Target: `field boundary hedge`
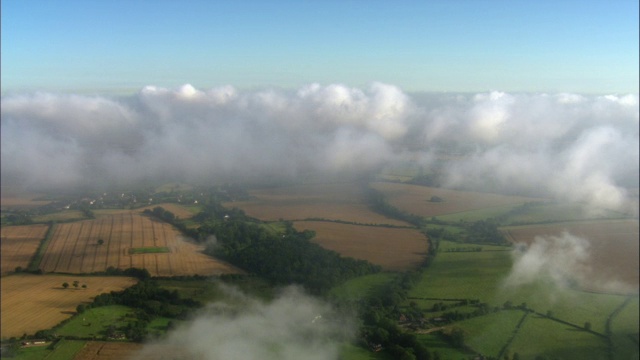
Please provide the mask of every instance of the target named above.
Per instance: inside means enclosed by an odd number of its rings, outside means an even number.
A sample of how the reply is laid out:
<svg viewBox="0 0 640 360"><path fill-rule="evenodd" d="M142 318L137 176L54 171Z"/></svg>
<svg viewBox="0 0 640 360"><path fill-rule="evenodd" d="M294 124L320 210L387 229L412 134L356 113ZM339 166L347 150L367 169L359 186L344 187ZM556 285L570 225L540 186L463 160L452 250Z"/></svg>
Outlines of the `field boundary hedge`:
<svg viewBox="0 0 640 360"><path fill-rule="evenodd" d="M56 227L56 222L51 222L43 240L41 242L32 258L29 263L27 267L27 271L32 272L38 272L40 264L48 246L53 235L54 231Z"/></svg>

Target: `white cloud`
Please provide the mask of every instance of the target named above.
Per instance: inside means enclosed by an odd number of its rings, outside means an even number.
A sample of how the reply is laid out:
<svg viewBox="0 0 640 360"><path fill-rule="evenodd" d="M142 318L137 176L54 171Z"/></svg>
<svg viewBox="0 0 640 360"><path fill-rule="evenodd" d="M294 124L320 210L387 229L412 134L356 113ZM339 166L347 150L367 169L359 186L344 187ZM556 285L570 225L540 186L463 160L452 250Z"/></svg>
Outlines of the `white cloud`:
<svg viewBox="0 0 640 360"><path fill-rule="evenodd" d="M226 289L228 301L210 304L193 319L168 334L161 344L148 344L135 358L150 358L155 355L163 355L169 348L179 352L182 357L200 359L295 360L299 359L322 360L338 359L340 344L351 339L353 335L353 323L341 316L337 316L333 309L319 300L303 294L299 289L292 287L287 289L273 301L266 303L246 296L233 289Z"/></svg>
<svg viewBox="0 0 640 360"><path fill-rule="evenodd" d="M377 169L386 162L414 159L434 159L441 153L465 154L464 158L445 167L442 179L447 186L497 189L582 201L591 205L618 208L627 206L625 188L638 184L638 95L588 96L572 94L539 95L492 93L469 95L407 95L393 85L375 83L366 89L351 88L341 84L326 85L311 84L294 91L270 89L242 92L229 85L202 91L187 84L175 90L149 86L129 98L114 98L40 93L2 97L2 178L36 186L63 186L121 184L145 179L162 178L210 183L220 179L294 178L300 174L365 172Z"/></svg>

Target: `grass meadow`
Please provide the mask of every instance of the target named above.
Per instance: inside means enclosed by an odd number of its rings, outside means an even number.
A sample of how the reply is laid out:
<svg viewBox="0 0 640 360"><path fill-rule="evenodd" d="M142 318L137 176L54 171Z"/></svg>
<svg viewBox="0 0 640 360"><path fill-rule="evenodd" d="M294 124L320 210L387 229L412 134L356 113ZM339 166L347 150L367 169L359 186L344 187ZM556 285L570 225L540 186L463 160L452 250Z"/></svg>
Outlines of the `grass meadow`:
<svg viewBox="0 0 640 360"><path fill-rule="evenodd" d="M561 323L542 317L534 315L529 315L523 323L509 347L507 351L511 354L518 353L523 360L533 360L537 356L544 356L548 358L573 359L607 359L607 347L606 340L589 332L573 328Z"/></svg>
<svg viewBox="0 0 640 360"><path fill-rule="evenodd" d="M382 272L374 274L362 276L348 280L347 281L332 289L329 295L330 297L334 297L343 300L351 300L356 301L369 295L372 290L389 282L394 279L396 275L394 273Z"/></svg>
<svg viewBox="0 0 640 360"><path fill-rule="evenodd" d="M445 360L464 360L469 359L470 355L458 349L454 348L437 334L435 333L431 333L429 334L418 334L417 336L420 342L424 344L428 348L430 352L437 353L440 359Z"/></svg>
<svg viewBox="0 0 640 360"><path fill-rule="evenodd" d="M59 336L95 337L100 338L105 337L108 327L112 325L119 328L127 325L134 320L133 313L133 309L129 307L118 305L113 305L109 306L99 307L86 310L85 312L74 317L56 331Z"/></svg>
<svg viewBox="0 0 640 360"><path fill-rule="evenodd" d="M498 357L502 348L509 340L512 336L517 325L525 313L520 310L505 310L473 318L456 323L455 326L462 329L465 334L465 343L478 352L486 356Z"/></svg>
<svg viewBox="0 0 640 360"><path fill-rule="evenodd" d="M13 359L18 360L66 360L73 359L76 354L85 346L86 341L67 340L63 339L56 343L54 349L50 349L49 346L33 346L20 349L17 354Z"/></svg>
<svg viewBox="0 0 640 360"><path fill-rule="evenodd" d="M447 247L468 246L472 244L460 244L443 241L438 256L428 269L422 274L422 278L410 292L408 301L414 301L422 310L428 310L440 300L420 300L420 298L459 299L477 299L494 307L503 307L508 301L515 307L523 305L540 314L551 312L553 317L574 325L564 324L536 314L530 314L511 345L511 353L518 352L522 359L533 359L538 355L562 358L606 359L607 344L604 338L583 330L585 323L590 322L592 331L605 335L607 318L628 300L629 302L612 321L612 331L615 351L625 359L637 354L638 324L638 296L633 294L630 301L627 295L608 294L582 291L578 289L561 288L543 279L515 288L504 287L504 280L509 274L512 264L511 251L487 251L484 246L481 252L446 252ZM466 344L483 355L496 356L506 343L523 313L521 310L509 310L473 318L455 323L450 326L462 328L467 336ZM466 307L456 307L437 313L425 313L430 317L438 316L447 311L472 312ZM635 340L630 340L635 333Z"/></svg>

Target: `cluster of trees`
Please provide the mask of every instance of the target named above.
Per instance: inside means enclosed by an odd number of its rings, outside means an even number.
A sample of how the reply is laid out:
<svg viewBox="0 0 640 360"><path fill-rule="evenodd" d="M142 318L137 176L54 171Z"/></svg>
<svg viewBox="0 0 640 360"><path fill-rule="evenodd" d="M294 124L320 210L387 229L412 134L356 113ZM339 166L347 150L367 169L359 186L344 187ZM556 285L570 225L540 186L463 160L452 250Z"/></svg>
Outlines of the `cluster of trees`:
<svg viewBox="0 0 640 360"><path fill-rule="evenodd" d="M117 330L121 330L128 339L139 342L144 340L147 336L147 325L154 318L159 316L173 318L186 319L193 310L202 306L200 302L187 298L181 298L176 290L170 291L162 288L153 280L144 280L131 287L119 292L104 293L95 297L93 302L89 305L79 305L76 310L79 314L91 308L112 305L125 305L136 309L135 316L136 320L131 322L122 329L112 329L108 332L114 333Z"/></svg>
<svg viewBox="0 0 640 360"><path fill-rule="evenodd" d="M498 229L498 223L494 220L488 219L490 220L481 220L466 224L465 226L467 233L466 242L474 243L503 245L508 244L507 240Z"/></svg>
<svg viewBox="0 0 640 360"><path fill-rule="evenodd" d="M385 349L394 359L409 359L426 360L439 358L438 354L430 352L428 348L418 340L415 334L407 332L398 326L398 319L402 316L407 316L407 310L403 312L400 308L401 303L407 298L408 291L415 285L419 278L419 272L407 272L400 275L392 281L376 289L372 294L360 307L360 317L362 324L360 331L364 344L372 349L379 348Z"/></svg>
<svg viewBox="0 0 640 360"><path fill-rule="evenodd" d="M122 291L116 292L104 293L95 297L91 306L96 307L110 305L123 305L135 308L140 309L150 317L161 316L173 318L185 318L192 309L203 305L199 302L188 298L184 299L180 297L177 291L171 291L161 288L156 281L150 280L140 281L140 282L133 286Z"/></svg>
<svg viewBox="0 0 640 360"><path fill-rule="evenodd" d="M350 278L380 271L380 267L363 260L358 260L341 256L336 252L325 249L309 240L316 235L313 231L306 230L301 232L296 231L290 223L286 223L286 231L282 234L278 234L246 219L242 214L237 213L221 219L214 214L198 230L198 238L205 239L214 234L218 242L208 244L205 253L221 258L252 273L257 274L276 285L299 284L313 294L324 294L332 287Z"/></svg>
<svg viewBox="0 0 640 360"><path fill-rule="evenodd" d="M2 225L29 225L33 223L31 215L28 211L17 211L7 214L6 216L2 216Z"/></svg>
<svg viewBox="0 0 640 360"><path fill-rule="evenodd" d="M147 215L153 216L159 219L169 223L173 224L176 218L175 214L163 208L163 207L158 206L153 208L153 210L147 209L146 209L142 212Z"/></svg>
<svg viewBox="0 0 640 360"><path fill-rule="evenodd" d="M78 280L76 280L72 282L74 288L77 289L80 285ZM70 286L68 282L65 282L61 285L66 289L70 287L68 286ZM86 289L88 285L84 284L82 286L83 289Z"/></svg>

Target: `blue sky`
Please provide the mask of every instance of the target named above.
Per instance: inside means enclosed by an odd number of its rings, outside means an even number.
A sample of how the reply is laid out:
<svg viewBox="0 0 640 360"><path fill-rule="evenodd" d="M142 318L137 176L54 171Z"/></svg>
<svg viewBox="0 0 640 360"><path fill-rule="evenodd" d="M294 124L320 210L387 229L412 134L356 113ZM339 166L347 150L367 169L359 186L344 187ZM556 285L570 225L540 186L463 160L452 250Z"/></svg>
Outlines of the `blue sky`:
<svg viewBox="0 0 640 360"><path fill-rule="evenodd" d="M172 1L72 0L56 1L2 0L2 93L39 90L56 91L115 92L135 91L146 85L173 87L188 83L198 88L209 88L229 84L239 88L276 87L295 88L308 83L340 83L361 88L375 81L393 84L406 91L432 91L473 92L494 90L520 92L638 93L638 0L593 1L462 1Z"/></svg>

